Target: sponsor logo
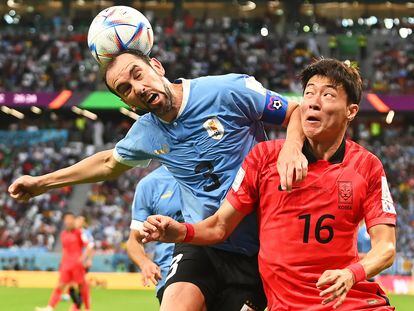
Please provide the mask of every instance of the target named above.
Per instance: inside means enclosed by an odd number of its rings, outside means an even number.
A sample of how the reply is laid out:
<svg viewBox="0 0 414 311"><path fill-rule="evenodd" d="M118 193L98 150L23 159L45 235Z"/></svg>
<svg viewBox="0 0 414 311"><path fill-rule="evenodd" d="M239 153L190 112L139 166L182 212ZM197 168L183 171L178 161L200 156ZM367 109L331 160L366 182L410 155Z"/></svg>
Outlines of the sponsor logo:
<svg viewBox="0 0 414 311"><path fill-rule="evenodd" d="M391 194L389 189L387 180L385 176L381 176L381 187L382 192L381 196L382 206L383 211L387 213L396 214L396 212Z"/></svg>
<svg viewBox="0 0 414 311"><path fill-rule="evenodd" d="M350 210L352 209L353 201L353 191L352 182L348 181L338 181L338 207L339 209Z"/></svg>
<svg viewBox="0 0 414 311"><path fill-rule="evenodd" d="M160 198L162 199L166 199L171 197L173 195L173 191L170 190L166 192L167 193L162 194Z"/></svg>
<svg viewBox="0 0 414 311"><path fill-rule="evenodd" d="M371 299L367 300L367 302L368 305L373 305L378 303L379 301L376 299Z"/></svg>
<svg viewBox="0 0 414 311"><path fill-rule="evenodd" d="M207 132L209 136L210 137L216 140L220 140L223 137L224 133L224 128L219 120L215 117L213 117L204 122L203 125L204 128Z"/></svg>
<svg viewBox="0 0 414 311"><path fill-rule="evenodd" d="M167 144L163 144L162 147L162 148L155 150L154 149L154 154L158 155L165 154L169 153L170 150L168 145Z"/></svg>
<svg viewBox="0 0 414 311"><path fill-rule="evenodd" d="M259 309L253 304L253 303L248 300L243 304L243 305L241 309L239 310L242 311L254 311Z"/></svg>

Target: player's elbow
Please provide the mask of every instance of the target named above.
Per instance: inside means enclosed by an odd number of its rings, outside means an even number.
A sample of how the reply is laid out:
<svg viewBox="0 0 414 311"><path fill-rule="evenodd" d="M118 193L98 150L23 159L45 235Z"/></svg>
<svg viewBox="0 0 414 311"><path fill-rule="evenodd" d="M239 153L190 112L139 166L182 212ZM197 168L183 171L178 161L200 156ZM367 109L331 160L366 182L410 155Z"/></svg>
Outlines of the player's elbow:
<svg viewBox="0 0 414 311"><path fill-rule="evenodd" d="M216 228L214 236L214 243L221 243L225 241L228 238L229 234L224 226L220 225Z"/></svg>

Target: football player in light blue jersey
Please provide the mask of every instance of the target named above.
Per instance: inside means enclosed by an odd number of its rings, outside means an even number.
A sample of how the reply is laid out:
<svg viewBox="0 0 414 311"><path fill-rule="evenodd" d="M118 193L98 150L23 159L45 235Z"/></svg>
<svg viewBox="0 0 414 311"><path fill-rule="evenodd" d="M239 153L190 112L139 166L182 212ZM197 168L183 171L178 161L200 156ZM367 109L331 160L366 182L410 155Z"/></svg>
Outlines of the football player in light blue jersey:
<svg viewBox="0 0 414 311"><path fill-rule="evenodd" d="M172 258L174 248L174 244L156 242L153 261L146 255L142 241L143 236L141 229L148 216L155 214L167 215L176 220L182 222L181 206L182 206L179 186L176 181L164 166L161 166L142 179L138 184L136 188L132 209L132 218L130 228L131 229L129 238L127 242L127 249L129 257L136 265L140 267L143 278L143 283L146 287L150 282L156 285L156 296L161 304L165 283Z"/></svg>
<svg viewBox="0 0 414 311"><path fill-rule="evenodd" d="M166 166L180 185L183 204L183 217L188 222L197 222L213 214L218 209L244 158L255 144L265 139L262 122L287 125L287 140L276 164L281 177L281 190L290 190L294 180L299 181L306 177L307 162L301 151L304 138L296 103L289 102L282 96L265 88L252 77L240 74L231 74L220 76L211 76L190 80L181 79L172 83L164 77L164 69L158 61L136 52L127 51L118 55L106 68L104 75L106 86L134 110L141 113L148 112L134 124L125 138L117 144L116 148L98 153L70 167L42 176L21 176L8 188L12 197L23 201L53 188L80 183L93 182L115 178L133 166L147 166L151 158L157 159ZM212 247L176 246L169 278L167 282L161 309L178 311L183 310L236 310L245 309L262 310L266 304L257 266L257 254L258 246L256 217L252 215L246 218L228 240L223 244Z"/></svg>

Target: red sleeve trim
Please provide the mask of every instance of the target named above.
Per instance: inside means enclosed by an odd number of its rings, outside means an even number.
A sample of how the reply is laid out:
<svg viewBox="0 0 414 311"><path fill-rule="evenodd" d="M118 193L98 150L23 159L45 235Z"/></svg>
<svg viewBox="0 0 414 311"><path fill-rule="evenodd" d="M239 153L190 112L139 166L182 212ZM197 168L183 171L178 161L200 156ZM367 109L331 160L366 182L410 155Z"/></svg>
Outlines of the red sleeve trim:
<svg viewBox="0 0 414 311"><path fill-rule="evenodd" d="M226 197L226 198L233 207L234 208L238 211L246 215L250 213L254 210L253 206L250 206L241 202L240 201L237 196L231 188L229 192Z"/></svg>
<svg viewBox="0 0 414 311"><path fill-rule="evenodd" d="M380 217L382 218L377 218L373 219L366 223L367 229L367 230L372 227L376 225L383 224L387 224L394 225L395 227L396 223L396 218L390 217Z"/></svg>

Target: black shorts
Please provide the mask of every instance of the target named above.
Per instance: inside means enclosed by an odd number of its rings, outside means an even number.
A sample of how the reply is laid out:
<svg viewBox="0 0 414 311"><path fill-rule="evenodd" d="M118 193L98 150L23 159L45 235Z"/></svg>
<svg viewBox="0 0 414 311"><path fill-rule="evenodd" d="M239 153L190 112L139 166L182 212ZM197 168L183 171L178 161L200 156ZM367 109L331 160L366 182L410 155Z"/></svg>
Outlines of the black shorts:
<svg viewBox="0 0 414 311"><path fill-rule="evenodd" d="M156 293L156 296L158 300L160 305L161 305L162 301L163 294L165 289L165 286L164 286L160 288L159 289Z"/></svg>
<svg viewBox="0 0 414 311"><path fill-rule="evenodd" d="M194 284L200 289L203 294L209 311L239 311L244 307L248 306L254 310L265 310L267 303L258 269L257 256L250 257L245 255L225 251L210 247L185 244L176 244L172 263L166 279L165 289L171 284L178 282L186 282Z"/></svg>

